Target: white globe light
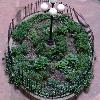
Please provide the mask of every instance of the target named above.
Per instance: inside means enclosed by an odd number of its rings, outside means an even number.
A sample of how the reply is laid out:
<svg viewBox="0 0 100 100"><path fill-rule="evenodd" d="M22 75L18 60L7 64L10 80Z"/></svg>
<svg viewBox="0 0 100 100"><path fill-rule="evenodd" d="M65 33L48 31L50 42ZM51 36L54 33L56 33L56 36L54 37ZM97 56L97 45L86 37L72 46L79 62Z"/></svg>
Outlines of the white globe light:
<svg viewBox="0 0 100 100"><path fill-rule="evenodd" d="M42 3L41 5L41 9L44 11L48 10L48 5L46 3Z"/></svg>
<svg viewBox="0 0 100 100"><path fill-rule="evenodd" d="M56 0L49 0L51 4L52 3L56 3L58 1Z"/></svg>
<svg viewBox="0 0 100 100"><path fill-rule="evenodd" d="M56 15L57 14L57 10L54 8L50 8L49 13L52 15Z"/></svg>
<svg viewBox="0 0 100 100"><path fill-rule="evenodd" d="M59 4L57 7L58 10L60 11L64 11L65 10L65 6L63 4Z"/></svg>

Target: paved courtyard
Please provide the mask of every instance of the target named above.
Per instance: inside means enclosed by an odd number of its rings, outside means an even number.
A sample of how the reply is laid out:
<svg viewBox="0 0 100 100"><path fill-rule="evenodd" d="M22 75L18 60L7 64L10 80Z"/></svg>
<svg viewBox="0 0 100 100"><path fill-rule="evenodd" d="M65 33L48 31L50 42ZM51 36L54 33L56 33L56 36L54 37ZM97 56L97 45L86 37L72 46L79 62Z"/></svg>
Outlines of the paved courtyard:
<svg viewBox="0 0 100 100"><path fill-rule="evenodd" d="M100 65L99 67L100 63L100 1L98 0L61 0L75 8L76 10L77 11L83 15L84 15L85 18L87 22L88 22L92 29L94 34L95 39L94 44L95 42L95 49L97 60L95 61L94 68L94 76L95 76L92 82L89 93L87 94L83 93L78 99L79 100L100 100ZM37 1L35 0L0 0L0 100L28 100L28 98L27 98L17 90L15 90L12 86L8 84L8 80L7 76L6 76L4 71L4 67L2 63L2 58L7 46L7 32L9 24L11 20L15 15L17 10L17 7L23 7L23 6L28 4L29 3Z"/></svg>

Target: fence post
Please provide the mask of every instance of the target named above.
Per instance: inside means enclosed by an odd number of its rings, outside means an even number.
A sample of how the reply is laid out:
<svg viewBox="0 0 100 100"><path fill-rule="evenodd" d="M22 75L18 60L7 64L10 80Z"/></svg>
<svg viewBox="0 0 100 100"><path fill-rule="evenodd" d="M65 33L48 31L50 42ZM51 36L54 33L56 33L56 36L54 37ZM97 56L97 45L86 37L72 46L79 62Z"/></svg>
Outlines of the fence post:
<svg viewBox="0 0 100 100"><path fill-rule="evenodd" d="M25 18L27 15L27 10L25 5Z"/></svg>
<svg viewBox="0 0 100 100"><path fill-rule="evenodd" d="M30 14L30 6L28 3L27 9L28 8L27 12L28 10L28 17Z"/></svg>
<svg viewBox="0 0 100 100"><path fill-rule="evenodd" d="M8 29L8 44L9 46L10 34L10 29Z"/></svg>
<svg viewBox="0 0 100 100"><path fill-rule="evenodd" d="M66 10L68 18L70 17L69 14L69 7L67 5L67 10Z"/></svg>
<svg viewBox="0 0 100 100"><path fill-rule="evenodd" d="M12 27L14 30L14 19L12 19Z"/></svg>
<svg viewBox="0 0 100 100"><path fill-rule="evenodd" d="M39 7L39 0L38 0L37 4Z"/></svg>
<svg viewBox="0 0 100 100"><path fill-rule="evenodd" d="M36 5L36 13L37 11L37 1L35 7Z"/></svg>
<svg viewBox="0 0 100 100"><path fill-rule="evenodd" d="M32 15L33 4L31 2L31 13Z"/></svg>
<svg viewBox="0 0 100 100"><path fill-rule="evenodd" d="M69 5L70 17L72 19L73 19L71 7Z"/></svg>
<svg viewBox="0 0 100 100"><path fill-rule="evenodd" d="M9 44L11 32L11 23L10 23L8 31L8 46Z"/></svg>
<svg viewBox="0 0 100 100"><path fill-rule="evenodd" d="M34 6L34 8L34 14L36 11Z"/></svg>

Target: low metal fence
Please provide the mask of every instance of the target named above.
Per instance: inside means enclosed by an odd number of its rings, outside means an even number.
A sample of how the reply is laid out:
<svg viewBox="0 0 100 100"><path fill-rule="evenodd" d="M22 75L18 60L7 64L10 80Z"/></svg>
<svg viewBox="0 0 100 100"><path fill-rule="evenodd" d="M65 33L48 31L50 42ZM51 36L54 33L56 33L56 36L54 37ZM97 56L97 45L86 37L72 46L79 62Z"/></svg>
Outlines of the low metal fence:
<svg viewBox="0 0 100 100"><path fill-rule="evenodd" d="M22 10L19 10L16 16L14 17L16 18L13 18L9 26L8 33L8 54L10 58L11 62L11 66L13 66L13 60L11 54L10 45L9 41L10 43L10 40L12 32L16 27L16 25L17 25L24 19L31 15L36 13L41 12L40 5L40 4L44 2L49 3L49 0L38 0L33 4L34 3L29 4L21 9ZM66 4L65 5L65 9L62 13L67 15L70 18L77 22L83 27L84 27L87 32L89 37L89 41L91 45L92 52L93 58L94 56L94 36L92 31L90 27L87 23L83 16L78 13L74 8L72 8ZM23 75L23 72L22 74L20 70L19 75L22 75L24 79L27 83L28 84L24 84L28 87L31 87L32 90L32 86L29 84L33 81L29 81L32 79L25 78ZM53 95L52 98L54 98ZM59 3L61 3L60 1ZM60 97L62 97L61 95ZM12 77L12 74L11 75Z"/></svg>

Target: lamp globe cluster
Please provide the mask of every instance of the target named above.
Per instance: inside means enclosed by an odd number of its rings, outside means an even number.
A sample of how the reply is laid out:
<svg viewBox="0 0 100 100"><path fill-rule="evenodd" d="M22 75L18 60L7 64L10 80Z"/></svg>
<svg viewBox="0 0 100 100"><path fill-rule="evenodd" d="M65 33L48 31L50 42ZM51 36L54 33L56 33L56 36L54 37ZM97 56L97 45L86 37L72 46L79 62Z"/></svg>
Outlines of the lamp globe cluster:
<svg viewBox="0 0 100 100"><path fill-rule="evenodd" d="M56 0L49 0L50 3L56 3L58 1Z"/></svg>
<svg viewBox="0 0 100 100"><path fill-rule="evenodd" d="M65 9L65 8L64 4L59 4L57 7L58 11L64 11Z"/></svg>
<svg viewBox="0 0 100 100"><path fill-rule="evenodd" d="M48 4L44 2L44 3L41 4L41 9L44 11L48 10Z"/></svg>
<svg viewBox="0 0 100 100"><path fill-rule="evenodd" d="M50 8L49 12L51 16L52 15L56 15L57 14L57 10L54 8Z"/></svg>
<svg viewBox="0 0 100 100"><path fill-rule="evenodd" d="M44 11L46 11L49 9L49 10L50 15L54 16L55 15L57 14L57 11L61 12L65 10L65 8L64 4L58 4L57 9L53 7L51 8L50 9L49 8L48 4L44 2L44 3L41 4L41 9ZM52 4L54 4L58 1L56 0L51 0L49 2Z"/></svg>

